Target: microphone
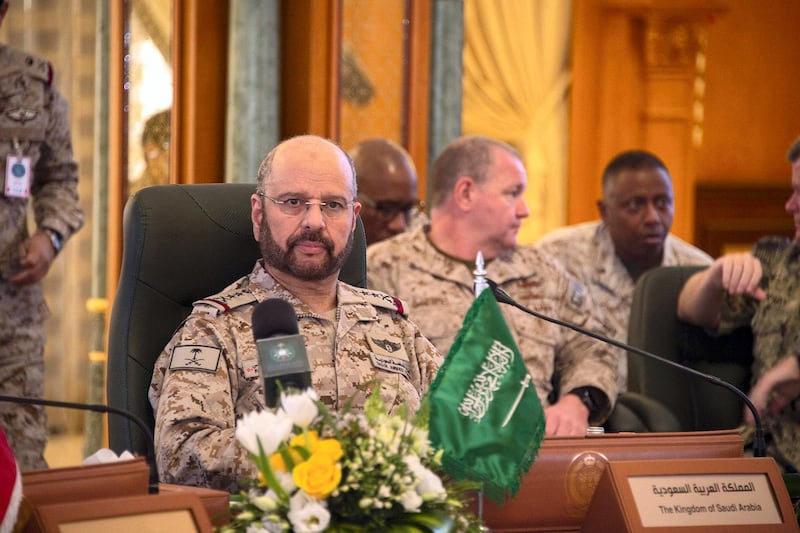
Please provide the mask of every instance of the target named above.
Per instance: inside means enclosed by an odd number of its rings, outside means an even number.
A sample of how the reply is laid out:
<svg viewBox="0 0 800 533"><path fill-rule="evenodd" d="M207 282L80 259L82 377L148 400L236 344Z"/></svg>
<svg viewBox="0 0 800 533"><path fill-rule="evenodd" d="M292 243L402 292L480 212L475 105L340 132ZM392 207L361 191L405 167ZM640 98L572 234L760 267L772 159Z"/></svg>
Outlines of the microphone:
<svg viewBox="0 0 800 533"><path fill-rule="evenodd" d="M138 426L146 438L147 448L147 452L146 459L150 470L149 489L149 494L158 494L159 490L159 477L155 457L155 451L153 434L149 427L137 416L127 411L106 405L98 404L87 404L32 398L0 395L0 401L18 404L22 404L46 406L65 408L119 415L132 421Z"/></svg>
<svg viewBox="0 0 800 533"><path fill-rule="evenodd" d="M304 390L311 387L311 370L303 336L299 334L296 314L292 305L286 301L278 298L270 298L255 306L252 317L252 328L258 354L260 371L264 384L265 406L272 408L277 406L281 390L294 389Z"/></svg>
<svg viewBox="0 0 800 533"><path fill-rule="evenodd" d="M565 327L603 342L641 356L655 360L673 367L685 373L691 374L711 383L725 388L732 392L741 399L752 413L755 424L755 429L753 439L753 457L766 457L766 443L761 419L757 410L752 402L746 394L735 386L728 382L710 374L704 373L687 366L597 333L572 323L551 317L527 308L518 303L492 280L486 279L488 284L498 302L510 305L534 317Z"/></svg>

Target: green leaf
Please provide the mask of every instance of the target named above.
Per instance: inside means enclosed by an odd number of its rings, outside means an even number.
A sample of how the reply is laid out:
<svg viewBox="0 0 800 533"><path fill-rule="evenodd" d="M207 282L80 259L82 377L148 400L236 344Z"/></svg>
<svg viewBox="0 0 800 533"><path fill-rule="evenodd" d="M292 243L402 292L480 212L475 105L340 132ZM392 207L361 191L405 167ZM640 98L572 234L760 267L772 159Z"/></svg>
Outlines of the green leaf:
<svg viewBox="0 0 800 533"><path fill-rule="evenodd" d="M405 515L396 523L399 525L405 525L411 527L408 531L421 531L427 533L448 533L453 530L454 523L453 518L443 513L414 513Z"/></svg>

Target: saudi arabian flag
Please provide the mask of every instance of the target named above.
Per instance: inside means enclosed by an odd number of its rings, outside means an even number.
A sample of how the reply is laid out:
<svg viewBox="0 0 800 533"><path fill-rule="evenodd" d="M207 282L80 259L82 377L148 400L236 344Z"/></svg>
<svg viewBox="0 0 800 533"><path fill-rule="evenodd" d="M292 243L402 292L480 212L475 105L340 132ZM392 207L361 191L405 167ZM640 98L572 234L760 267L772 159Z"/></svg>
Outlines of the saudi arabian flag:
<svg viewBox="0 0 800 533"><path fill-rule="evenodd" d="M500 504L509 494L512 498L518 491L521 479L529 470L537 454L544 432L544 414L533 383L491 290L483 290L471 306L447 356L428 392L430 409L429 436L434 447L443 450L443 469L455 479L468 479L482 482L485 495Z"/></svg>

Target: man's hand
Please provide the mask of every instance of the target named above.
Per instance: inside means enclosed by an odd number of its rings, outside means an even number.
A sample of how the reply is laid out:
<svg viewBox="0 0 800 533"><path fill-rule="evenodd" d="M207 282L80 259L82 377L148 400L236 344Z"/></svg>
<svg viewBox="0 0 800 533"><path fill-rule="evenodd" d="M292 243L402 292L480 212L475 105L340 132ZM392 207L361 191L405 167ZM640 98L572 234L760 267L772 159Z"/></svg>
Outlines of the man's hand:
<svg viewBox="0 0 800 533"><path fill-rule="evenodd" d="M719 325L725 292L735 295L748 294L760 301L766 297L766 293L759 285L763 271L760 261L750 253L731 253L718 258L708 268L696 273L687 280L679 296L677 314L680 319L704 327L713 328Z"/></svg>
<svg viewBox="0 0 800 533"><path fill-rule="evenodd" d="M721 288L731 294L748 294L762 301L766 295L759 285L763 271L760 261L749 253L731 253L718 258L710 268L713 272L717 273Z"/></svg>
<svg viewBox="0 0 800 533"><path fill-rule="evenodd" d="M783 359L776 365L762 375L749 392L749 397L761 416L778 413L787 403L800 396L800 367L796 356L792 355ZM744 419L749 424L755 424L751 411L745 408L744 413Z"/></svg>
<svg viewBox="0 0 800 533"><path fill-rule="evenodd" d="M21 271L8 280L11 284L18 285L26 285L38 282L45 276L56 254L55 250L49 236L42 232L38 232L20 245L20 265Z"/></svg>
<svg viewBox="0 0 800 533"><path fill-rule="evenodd" d="M588 421L589 411L577 395L571 394L565 394L558 402L544 409L546 423L545 432L545 436L568 435L584 436L588 427Z"/></svg>

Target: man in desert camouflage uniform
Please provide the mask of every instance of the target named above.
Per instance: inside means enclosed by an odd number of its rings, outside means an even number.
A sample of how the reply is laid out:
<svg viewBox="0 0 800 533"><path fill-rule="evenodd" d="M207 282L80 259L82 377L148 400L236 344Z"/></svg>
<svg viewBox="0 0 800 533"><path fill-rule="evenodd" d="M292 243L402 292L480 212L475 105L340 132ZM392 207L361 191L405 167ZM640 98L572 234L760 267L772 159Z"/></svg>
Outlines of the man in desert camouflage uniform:
<svg viewBox="0 0 800 533"><path fill-rule="evenodd" d="M156 363L149 396L156 416L155 438L157 459L162 481L237 491L239 479L256 475L256 468L234 439L235 419L251 411L265 408L265 400L251 324L254 305L269 298L282 298L294 306L312 367L312 386L322 401L336 410L351 398L355 408L361 408L372 386L369 381L379 380L383 399L392 409L404 404L414 411L441 363L441 356L415 325L406 319L401 301L385 294L347 285L336 278L351 248L360 204L356 201L355 171L347 154L330 141L309 135L289 139L271 151L260 167L257 192L251 199L253 231L260 244L263 257L250 274L216 295L197 302L189 318L171 340Z"/></svg>
<svg viewBox="0 0 800 533"><path fill-rule="evenodd" d="M44 391L44 322L49 313L40 283L63 244L82 225L83 217L78 201L77 186L77 166L73 158L66 102L52 84L52 68L47 61L0 44L0 162L2 166L0 202L0 394L42 398ZM42 407L17 405L0 402L0 419L22 470L47 467L43 455L47 434L46 416ZM29 200L33 208L36 231L29 235L27 216ZM8 8L8 2L0 0L0 24Z"/></svg>
<svg viewBox="0 0 800 533"><path fill-rule="evenodd" d="M709 265L713 260L708 254L669 233L674 215L674 198L670 174L662 161L649 151L631 150L620 153L609 162L602 174L603 198L597 202L601 220L561 228L544 235L535 245L557 259L588 289L595 307L618 341L626 342L630 312L635 284L640 275L656 266L681 265ZM618 385L621 392L627 389L627 355L619 349Z"/></svg>
<svg viewBox="0 0 800 533"><path fill-rule="evenodd" d="M487 275L522 305L602 333L606 333L594 318L588 293L558 263L533 248L517 246L517 235L521 222L529 213L522 196L528 180L520 157L511 146L483 137L469 136L452 141L436 160L429 175L431 217L429 225L370 246L368 250L368 276L370 287L400 295L409 304L409 316L443 354L449 350L473 299L473 273L477 251L487 260ZM616 357L611 348L588 337L530 316L515 308L503 306L503 313L527 366L545 409L547 435L584 435L589 424L602 424L616 401Z"/></svg>
<svg viewBox="0 0 800 533"><path fill-rule="evenodd" d="M680 295L678 313L681 318L696 324L726 332L747 324L751 325L754 335L753 389L749 393L754 404L764 417L765 429L772 437L766 451L788 470L795 471L800 465L800 398L782 399L783 408L775 412L768 410L768 403L772 400L762 389L762 376L785 359L800 354L800 137L792 144L787 157L792 166L792 193L785 205L786 211L793 216L796 232L794 239L767 237L760 239L753 247L750 253L734 253L720 257L707 269L692 276L687 282Z"/></svg>

